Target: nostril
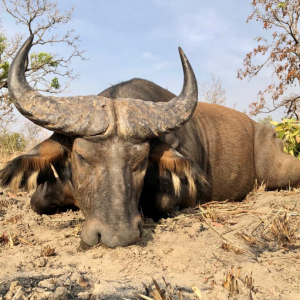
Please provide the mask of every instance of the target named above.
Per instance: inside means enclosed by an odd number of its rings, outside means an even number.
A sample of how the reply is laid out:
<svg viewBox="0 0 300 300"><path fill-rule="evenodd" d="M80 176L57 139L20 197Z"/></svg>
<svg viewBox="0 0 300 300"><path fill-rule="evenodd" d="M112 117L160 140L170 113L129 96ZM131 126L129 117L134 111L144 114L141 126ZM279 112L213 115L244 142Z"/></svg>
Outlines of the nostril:
<svg viewBox="0 0 300 300"><path fill-rule="evenodd" d="M81 233L81 240L86 244L91 247L95 246L102 240L100 239L104 237L100 234L101 232L101 225L99 221L94 219L90 219L92 220L87 220L84 224Z"/></svg>

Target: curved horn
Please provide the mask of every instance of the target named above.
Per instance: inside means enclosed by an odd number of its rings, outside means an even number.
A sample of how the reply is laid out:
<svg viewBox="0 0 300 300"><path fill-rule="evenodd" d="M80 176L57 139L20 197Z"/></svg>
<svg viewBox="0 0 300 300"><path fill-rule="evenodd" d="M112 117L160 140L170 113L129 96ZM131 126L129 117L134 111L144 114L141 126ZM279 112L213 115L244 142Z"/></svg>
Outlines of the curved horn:
<svg viewBox="0 0 300 300"><path fill-rule="evenodd" d="M195 110L198 96L196 79L192 69L183 51L179 48L180 55L184 72L184 84L181 94L168 102L155 103L134 99L120 99L115 101L104 97L91 95L92 96L59 97L43 96L29 86L25 76L25 62L32 44L33 36L30 36L16 55L10 68L8 80L8 86L10 95L15 105L20 113L38 125L53 131L60 133L74 135L89 136L98 135L108 131L111 132L115 126L115 111L119 125L119 132L124 135L129 135L135 138L142 139L150 138L164 134L174 130L180 127L189 120Z"/></svg>
<svg viewBox="0 0 300 300"><path fill-rule="evenodd" d="M10 68L8 79L8 87L10 96L20 113L38 125L53 131L66 134L88 136L100 134L108 130L108 126L113 124L112 100L106 98L97 96L59 97L43 96L31 88L26 79L25 74L25 63L32 45L33 34L26 41L18 52L14 59Z"/></svg>
<svg viewBox="0 0 300 300"><path fill-rule="evenodd" d="M115 107L119 124L119 131L124 135L129 135L135 138L140 139L150 138L162 135L178 129L190 119L198 103L198 92L197 81L192 68L189 62L181 48L179 48L179 52L182 64L184 75L184 82L182 90L179 96L174 98L168 102L146 102L141 100L131 99L123 99L115 102Z"/></svg>

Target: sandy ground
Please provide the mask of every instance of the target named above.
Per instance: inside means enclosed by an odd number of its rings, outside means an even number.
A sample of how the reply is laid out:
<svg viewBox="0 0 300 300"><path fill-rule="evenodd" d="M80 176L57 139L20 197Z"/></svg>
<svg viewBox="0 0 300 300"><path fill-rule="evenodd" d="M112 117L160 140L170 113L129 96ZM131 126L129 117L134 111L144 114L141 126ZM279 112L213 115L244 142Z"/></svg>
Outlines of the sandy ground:
<svg viewBox="0 0 300 300"><path fill-rule="evenodd" d="M140 293L153 299L158 292L153 283L152 278L156 279L165 296L156 296L156 299L273 299L300 299L300 252L299 248L300 240L300 191L265 192L258 190L254 191L241 203L212 204L191 210L176 212L168 218L155 223L150 219L145 219L143 239L136 245L124 248L109 249L102 245L83 251L79 249L80 240L79 236L84 217L80 211L70 211L48 216L35 214L30 208L28 194L22 193L15 195L9 191L0 191L0 300L45 299L144 299L136 294ZM192 286L198 288L198 294L193 292Z"/></svg>

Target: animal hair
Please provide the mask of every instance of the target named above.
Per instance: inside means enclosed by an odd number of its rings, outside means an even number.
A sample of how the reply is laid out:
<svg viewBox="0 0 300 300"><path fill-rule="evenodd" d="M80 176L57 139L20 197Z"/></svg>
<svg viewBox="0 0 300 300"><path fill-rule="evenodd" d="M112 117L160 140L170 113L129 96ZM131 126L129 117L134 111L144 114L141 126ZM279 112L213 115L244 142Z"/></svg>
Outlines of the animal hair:
<svg viewBox="0 0 300 300"><path fill-rule="evenodd" d="M36 171L32 173L29 177L27 183L27 189L28 191L33 190L35 190L37 187L37 181L39 173L40 172Z"/></svg>
<svg viewBox="0 0 300 300"><path fill-rule="evenodd" d="M0 172L0 178L1 186L5 187L10 186L12 190L16 191L22 188L29 190L36 188L38 179L40 173L44 172L51 168L50 164L54 164L65 155L65 151L61 144L51 139L48 139L41 143L31 150L28 154L22 155L18 157L7 163L7 165Z"/></svg>
<svg viewBox="0 0 300 300"><path fill-rule="evenodd" d="M175 196L179 197L182 189L182 185L187 183L189 196L191 203L195 203L197 196L197 186L201 186L202 189L209 185L203 171L190 159L182 156L174 150L167 144L162 144L152 150L150 154L149 158L154 164L158 166L160 179L166 178L166 173L170 173L172 180L173 187Z"/></svg>

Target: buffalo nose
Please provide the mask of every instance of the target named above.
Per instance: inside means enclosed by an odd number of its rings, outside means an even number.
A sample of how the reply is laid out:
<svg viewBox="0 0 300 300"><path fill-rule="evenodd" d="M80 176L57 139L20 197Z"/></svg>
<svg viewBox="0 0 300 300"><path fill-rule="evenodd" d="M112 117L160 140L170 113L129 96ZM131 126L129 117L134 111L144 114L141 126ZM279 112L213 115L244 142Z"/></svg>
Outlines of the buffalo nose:
<svg viewBox="0 0 300 300"><path fill-rule="evenodd" d="M136 216L130 223L120 223L111 225L109 224L104 224L97 219L90 219L85 221L81 234L81 238L82 242L89 246L94 246L101 242L107 246L111 248L115 248L119 246L125 247L131 245L135 243L139 240L142 235L143 228L142 224L142 220L140 216Z"/></svg>

